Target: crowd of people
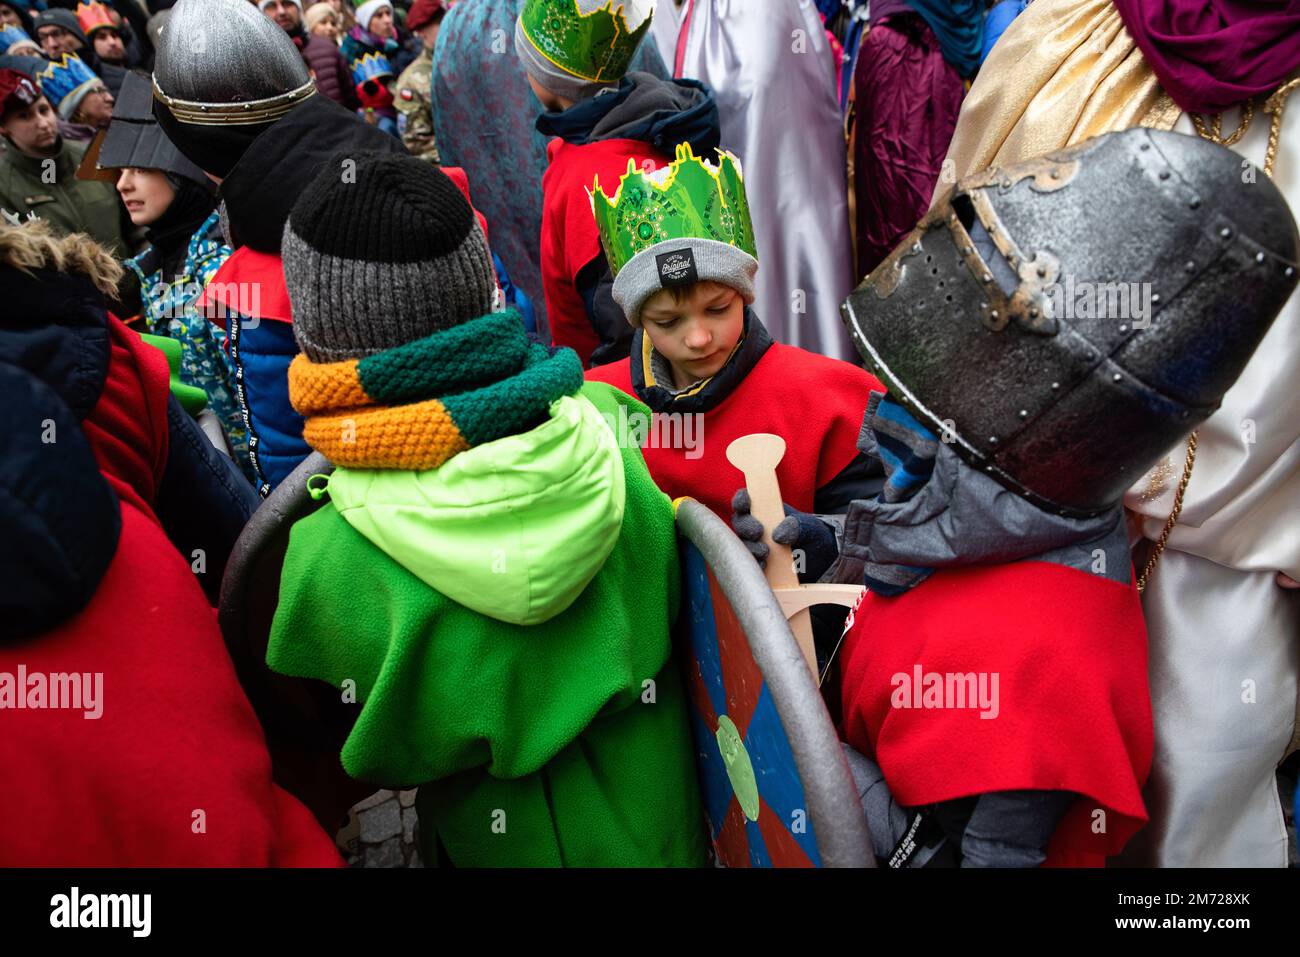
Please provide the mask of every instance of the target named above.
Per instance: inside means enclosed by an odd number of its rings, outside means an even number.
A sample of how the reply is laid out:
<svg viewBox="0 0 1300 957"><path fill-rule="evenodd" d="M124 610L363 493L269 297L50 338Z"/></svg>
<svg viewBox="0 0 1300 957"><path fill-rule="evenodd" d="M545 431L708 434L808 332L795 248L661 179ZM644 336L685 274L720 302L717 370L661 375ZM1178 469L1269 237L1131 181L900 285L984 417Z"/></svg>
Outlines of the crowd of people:
<svg viewBox="0 0 1300 957"><path fill-rule="evenodd" d="M446 866L704 866L723 840L697 782L698 722L702 683L674 636L683 601L674 501L693 497L728 525L761 565L792 548L800 581L860 586L856 605L814 615L818 672L877 860L892 867L1288 865L1296 854L1286 795L1296 776L1300 588L1297 231L1288 202L1300 192L1290 91L1300 83L1300 1L1256 11L1227 0L332 0L0 0L0 376L4 381L0 466L0 758L16 784L0 793L0 864L338 866L335 837L348 806L377 788L417 788L422 860ZM783 522L764 527L727 449L752 432L780 435ZM272 580L233 583L253 530L283 520ZM251 588L267 628L250 646L215 609ZM975 676L979 707L945 700L943 678ZM284 729L307 700L327 700L330 717Z"/></svg>

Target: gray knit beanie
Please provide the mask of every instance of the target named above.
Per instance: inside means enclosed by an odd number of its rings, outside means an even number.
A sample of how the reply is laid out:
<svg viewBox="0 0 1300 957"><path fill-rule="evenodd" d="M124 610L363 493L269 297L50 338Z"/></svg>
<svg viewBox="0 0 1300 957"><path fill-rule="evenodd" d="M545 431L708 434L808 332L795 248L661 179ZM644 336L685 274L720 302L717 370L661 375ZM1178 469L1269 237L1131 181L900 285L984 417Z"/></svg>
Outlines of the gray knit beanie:
<svg viewBox="0 0 1300 957"><path fill-rule="evenodd" d="M516 53L526 73L531 76L545 89L558 96L577 102L590 98L601 91L618 85L618 81L604 83L591 81L574 75L543 56L528 39L523 27L522 18L516 21L515 38Z"/></svg>
<svg viewBox="0 0 1300 957"><path fill-rule="evenodd" d="M615 277L611 293L632 326L641 326L640 311L646 300L664 288L689 285L697 282L714 281L735 289L748 306L755 301L755 280L758 264L755 258L738 247L717 240L687 237L662 241L639 252L620 269Z"/></svg>
<svg viewBox="0 0 1300 957"><path fill-rule="evenodd" d="M336 157L324 166L293 206L282 238L283 271L293 313L293 330L300 348L312 362L335 362L372 355L493 312L497 286L491 255L472 207L458 186L439 169L408 155L375 152Z"/></svg>

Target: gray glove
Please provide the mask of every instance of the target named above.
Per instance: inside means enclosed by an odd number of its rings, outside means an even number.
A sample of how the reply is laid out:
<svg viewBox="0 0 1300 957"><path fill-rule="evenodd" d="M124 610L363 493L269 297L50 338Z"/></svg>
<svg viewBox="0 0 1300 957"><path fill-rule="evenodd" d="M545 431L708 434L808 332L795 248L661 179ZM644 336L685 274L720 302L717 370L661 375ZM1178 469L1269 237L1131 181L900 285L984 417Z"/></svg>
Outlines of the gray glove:
<svg viewBox="0 0 1300 957"><path fill-rule="evenodd" d="M817 582L839 554L834 531L830 526L812 514L799 512L787 505L783 507L786 516L772 531L772 540L795 550L801 550L805 558L805 569L798 575L801 582ZM731 526L758 562L764 569L769 550L762 540L763 526L751 513L751 504L747 489L742 488L733 495Z"/></svg>

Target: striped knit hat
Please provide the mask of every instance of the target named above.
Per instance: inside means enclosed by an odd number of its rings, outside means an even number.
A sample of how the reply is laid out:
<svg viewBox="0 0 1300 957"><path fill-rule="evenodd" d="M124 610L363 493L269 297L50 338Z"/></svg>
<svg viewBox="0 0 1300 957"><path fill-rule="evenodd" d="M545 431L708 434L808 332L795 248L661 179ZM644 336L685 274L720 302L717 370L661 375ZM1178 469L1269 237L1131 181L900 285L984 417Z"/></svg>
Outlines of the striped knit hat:
<svg viewBox="0 0 1300 957"><path fill-rule="evenodd" d="M297 201L286 224L282 244L284 276L292 308L294 334L303 353L313 362L333 362L373 355L492 312L497 286L490 252L471 205L457 186L442 171L409 155L374 152L338 156L322 168Z"/></svg>

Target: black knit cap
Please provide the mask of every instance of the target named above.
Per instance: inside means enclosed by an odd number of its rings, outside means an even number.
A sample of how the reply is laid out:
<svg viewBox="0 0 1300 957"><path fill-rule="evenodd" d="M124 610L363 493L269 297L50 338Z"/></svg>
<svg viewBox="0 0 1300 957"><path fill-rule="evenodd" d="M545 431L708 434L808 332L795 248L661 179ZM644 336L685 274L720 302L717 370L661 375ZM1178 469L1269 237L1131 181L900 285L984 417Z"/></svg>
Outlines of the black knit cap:
<svg viewBox="0 0 1300 957"><path fill-rule="evenodd" d="M295 334L302 349L313 361L338 361L373 354L490 313L497 289L490 253L470 203L454 182L438 169L408 155L374 152L337 155L323 167L297 200L286 225L282 246L285 280L292 304Z"/></svg>

